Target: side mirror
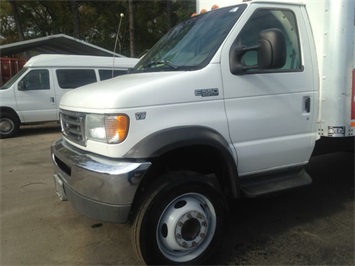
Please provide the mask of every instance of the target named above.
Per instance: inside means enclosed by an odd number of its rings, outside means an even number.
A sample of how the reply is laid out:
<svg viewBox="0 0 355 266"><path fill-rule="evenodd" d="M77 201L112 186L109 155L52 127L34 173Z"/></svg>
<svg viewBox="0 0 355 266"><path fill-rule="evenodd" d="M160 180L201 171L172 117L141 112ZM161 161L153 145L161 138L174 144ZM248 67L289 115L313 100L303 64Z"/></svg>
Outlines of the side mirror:
<svg viewBox="0 0 355 266"><path fill-rule="evenodd" d="M259 36L258 45L250 47L245 47L247 46L233 44L231 48L229 56L230 66L230 70L232 74L238 75L243 74L247 71L253 69L272 69L281 68L285 64L286 60L286 44L285 39L281 31L277 29L270 29L259 32ZM252 52L256 53L257 59L254 65L249 65L244 62L244 54Z"/></svg>
<svg viewBox="0 0 355 266"><path fill-rule="evenodd" d="M18 87L19 92L20 91L24 91L25 89L25 85L23 80L21 80L20 82L19 80Z"/></svg>
<svg viewBox="0 0 355 266"><path fill-rule="evenodd" d="M283 67L286 61L286 44L285 39L281 31L277 29L271 29L260 32L259 37L258 60L258 64L259 68L266 69L272 69L279 68Z"/></svg>

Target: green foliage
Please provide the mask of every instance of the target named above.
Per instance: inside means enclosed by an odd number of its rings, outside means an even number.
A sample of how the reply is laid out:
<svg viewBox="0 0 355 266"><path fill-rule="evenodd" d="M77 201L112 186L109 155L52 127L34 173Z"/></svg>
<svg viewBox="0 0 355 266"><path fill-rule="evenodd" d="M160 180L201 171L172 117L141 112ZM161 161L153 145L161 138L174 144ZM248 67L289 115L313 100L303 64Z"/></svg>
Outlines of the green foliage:
<svg viewBox="0 0 355 266"><path fill-rule="evenodd" d="M0 1L0 33L4 38L6 35L7 41L6 39L7 43L11 43L16 41L18 40L17 35L14 31L15 29L16 31L15 22L12 13L11 7L8 1Z"/></svg>
<svg viewBox="0 0 355 266"><path fill-rule="evenodd" d="M12 43L20 40L16 23L20 23L22 28L25 39L30 39L62 33L81 39L109 50L114 49L118 26L121 18L120 14L123 13L124 17L122 18L120 31L118 37L119 44L115 51L130 57L130 46L128 0L102 1L78 1L74 0L58 1L30 1L8 0L6 1L0 1L0 33L6 39L0 44ZM187 18L195 11L195 0L133 0L134 44L135 53L138 57L143 54L149 49L168 31L170 27ZM16 5L19 15L17 19L14 15L13 9L11 5Z"/></svg>

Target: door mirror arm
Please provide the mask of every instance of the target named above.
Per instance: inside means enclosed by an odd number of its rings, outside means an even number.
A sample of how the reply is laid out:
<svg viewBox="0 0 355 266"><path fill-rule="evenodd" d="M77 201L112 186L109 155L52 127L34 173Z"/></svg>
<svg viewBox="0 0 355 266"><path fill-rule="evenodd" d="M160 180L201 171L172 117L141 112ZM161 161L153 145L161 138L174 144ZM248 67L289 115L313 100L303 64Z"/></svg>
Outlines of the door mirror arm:
<svg viewBox="0 0 355 266"><path fill-rule="evenodd" d="M258 51L259 47L259 45L248 47L244 45L236 45L234 43L230 51L230 57L229 55L230 61L230 69L232 74L234 74L238 75L243 74L247 71L251 69L255 69L258 68L258 65L249 66L243 63L243 57L247 52L254 51Z"/></svg>

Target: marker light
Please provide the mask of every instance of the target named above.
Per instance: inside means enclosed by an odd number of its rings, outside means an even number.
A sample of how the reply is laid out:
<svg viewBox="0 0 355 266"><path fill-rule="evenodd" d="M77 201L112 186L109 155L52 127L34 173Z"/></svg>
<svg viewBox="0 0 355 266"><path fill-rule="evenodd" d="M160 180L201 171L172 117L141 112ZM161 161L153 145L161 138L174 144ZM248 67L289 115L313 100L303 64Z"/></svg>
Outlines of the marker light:
<svg viewBox="0 0 355 266"><path fill-rule="evenodd" d="M111 115L105 117L105 121L106 137L108 143L119 143L123 141L126 137L128 132L129 122L129 118L125 115L117 115L111 116Z"/></svg>

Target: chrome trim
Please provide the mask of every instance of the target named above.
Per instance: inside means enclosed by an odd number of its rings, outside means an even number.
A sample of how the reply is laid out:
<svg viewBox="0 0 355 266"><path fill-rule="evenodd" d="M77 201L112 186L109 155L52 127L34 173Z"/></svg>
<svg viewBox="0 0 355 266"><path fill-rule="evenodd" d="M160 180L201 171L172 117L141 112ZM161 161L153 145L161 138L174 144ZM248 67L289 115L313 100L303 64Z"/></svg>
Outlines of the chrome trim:
<svg viewBox="0 0 355 266"><path fill-rule="evenodd" d="M84 146L86 145L85 128L85 120L86 114L82 113L72 112L61 110L60 111L60 120L61 128L63 135L72 141L80 145Z"/></svg>
<svg viewBox="0 0 355 266"><path fill-rule="evenodd" d="M78 211L88 216L96 219L114 222L123 222L124 218L127 219L128 211L133 201L139 183L151 164L150 162L135 162L108 158L87 153L74 147L61 138L52 144L51 151L55 174L60 177L64 185L65 194L69 193L76 196L72 197L67 195L69 200ZM124 215L114 213L110 214L102 211L100 212L101 205L102 209L111 209L117 212L120 208L124 209ZM119 221L116 218L121 217Z"/></svg>

